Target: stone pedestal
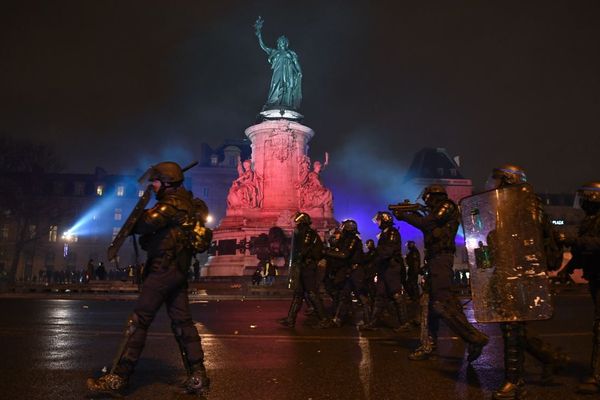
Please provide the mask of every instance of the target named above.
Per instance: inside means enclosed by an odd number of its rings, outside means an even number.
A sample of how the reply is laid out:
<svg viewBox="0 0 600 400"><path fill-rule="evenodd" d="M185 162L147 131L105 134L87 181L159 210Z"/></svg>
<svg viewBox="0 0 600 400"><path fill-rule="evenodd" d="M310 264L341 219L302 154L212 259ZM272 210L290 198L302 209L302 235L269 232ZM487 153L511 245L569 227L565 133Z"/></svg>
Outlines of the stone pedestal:
<svg viewBox="0 0 600 400"><path fill-rule="evenodd" d="M310 171L310 160L307 156L308 143L314 135L314 131L308 127L294 121L283 119L265 121L247 128L245 132L251 142L252 152L252 170L258 195L254 196L255 191L250 191L254 201L244 202L244 196L240 195L230 199L226 215L215 230L213 238L217 243L217 253L209 258L206 270L206 276L235 275L250 275L256 267L258 260L247 251L243 251L244 243L249 244L252 238L267 232L272 226L280 226L289 236L293 228L291 219L296 212L300 210L308 213L313 220L313 228L323 234L337 224L333 217L333 212L331 202L320 204L303 200L313 187L306 185L307 175ZM318 180L318 173L313 172L313 182ZM321 185L319 193L329 191ZM302 204L311 204L308 209L303 208Z"/></svg>

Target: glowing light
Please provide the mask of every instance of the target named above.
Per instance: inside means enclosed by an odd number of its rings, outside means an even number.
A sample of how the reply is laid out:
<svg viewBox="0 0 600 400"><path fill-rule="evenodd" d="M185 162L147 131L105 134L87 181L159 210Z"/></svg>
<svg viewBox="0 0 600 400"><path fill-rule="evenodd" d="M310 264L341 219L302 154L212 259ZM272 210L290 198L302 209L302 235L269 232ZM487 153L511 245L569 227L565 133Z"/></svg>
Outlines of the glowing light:
<svg viewBox="0 0 600 400"><path fill-rule="evenodd" d="M76 242L78 238L77 237L77 236L73 234L69 229L68 231L64 232L61 237L62 240L69 243L74 242Z"/></svg>
<svg viewBox="0 0 600 400"><path fill-rule="evenodd" d="M209 214L206 219L207 224L208 223L212 223L214 219L212 215Z"/></svg>
<svg viewBox="0 0 600 400"><path fill-rule="evenodd" d="M552 220L552 224L554 225L561 226L565 224L565 221L563 220Z"/></svg>
<svg viewBox="0 0 600 400"><path fill-rule="evenodd" d="M116 195L120 197L123 197L125 192L125 187L122 185L118 185L116 191Z"/></svg>
<svg viewBox="0 0 600 400"><path fill-rule="evenodd" d="M102 185L98 185L96 189L96 192L98 196L102 196L104 191L104 189Z"/></svg>

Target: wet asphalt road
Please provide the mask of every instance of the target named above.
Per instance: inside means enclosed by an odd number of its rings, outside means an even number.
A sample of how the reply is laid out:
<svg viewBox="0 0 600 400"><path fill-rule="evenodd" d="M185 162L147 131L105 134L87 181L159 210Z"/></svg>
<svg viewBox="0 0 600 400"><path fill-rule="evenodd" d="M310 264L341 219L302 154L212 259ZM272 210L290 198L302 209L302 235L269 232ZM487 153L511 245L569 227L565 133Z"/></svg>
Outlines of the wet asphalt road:
<svg viewBox="0 0 600 400"><path fill-rule="evenodd" d="M438 360L415 362L407 360L407 354L417 343L417 331L398 335L386 329L362 334L350 325L339 329L316 330L302 324L305 319L301 312L295 331L281 328L273 321L287 313L288 302L277 300L215 301L193 303L192 311L203 340L209 374L212 384L208 400L280 399L366 399L488 399L502 380L502 342L496 325L479 325L492 338L482 356L471 368L466 365L463 343L442 327ZM102 367L110 365L120 339L124 322L134 304L129 301L26 299L0 299L0 398L5 399L80 399L86 397L85 378L100 375ZM551 386L540 386L539 365L529 357L526 363L528 387L533 399L563 399L581 398L572 391L580 376L586 372L591 346L591 304L584 291L557 296L555 317L551 321L531 323L530 327L551 343L561 346L571 354L572 361ZM162 309L150 330L143 356L130 383L129 399L184 399L193 397L178 394L177 381L184 376L167 315Z"/></svg>

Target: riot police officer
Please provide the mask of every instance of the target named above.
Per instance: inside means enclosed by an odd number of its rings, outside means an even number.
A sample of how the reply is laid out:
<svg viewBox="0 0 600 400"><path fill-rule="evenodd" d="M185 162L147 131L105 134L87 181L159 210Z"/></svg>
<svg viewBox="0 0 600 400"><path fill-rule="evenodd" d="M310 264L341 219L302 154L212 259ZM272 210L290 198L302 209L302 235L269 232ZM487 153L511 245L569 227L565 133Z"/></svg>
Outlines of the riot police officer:
<svg viewBox="0 0 600 400"><path fill-rule="evenodd" d="M577 192L580 207L585 212L585 216L580 225L577 237L565 239L565 245L570 246L573 257L561 273L568 274L572 273L575 268L583 268L583 277L587 279L594 307L593 339L592 343L591 366L591 374L578 388L578 392L586 394L600 393L600 268L600 181L586 184L580 187Z"/></svg>
<svg viewBox="0 0 600 400"><path fill-rule="evenodd" d="M419 250L418 250L414 241L408 241L407 244L408 251L405 257L405 261L407 265L407 277L406 290L411 300L416 301L419 295L418 280L418 276L420 272L421 266L421 258Z"/></svg>
<svg viewBox="0 0 600 400"><path fill-rule="evenodd" d="M368 239L365 243L366 248L366 252L364 254L362 263L365 277L365 285L368 296L371 304L373 304L375 299L376 293L376 286L375 279L377 274L376 267L374 263L376 252L376 247L375 243L373 239Z"/></svg>
<svg viewBox="0 0 600 400"><path fill-rule="evenodd" d="M370 312L370 303L364 283L364 271L362 267L363 246L362 241L358 235L359 234L356 221L349 219L342 221L341 228L342 236L335 246L324 250L324 255L329 259L335 259L339 260L343 263L337 272L335 281L341 284L340 294L333 322L338 327L342 325L343 318L351 305L352 293L355 294L362 307L363 320L368 319Z"/></svg>
<svg viewBox="0 0 600 400"><path fill-rule="evenodd" d="M461 303L451 292L453 259L455 251L455 238L459 223L459 213L457 205L448 198L445 188L440 185L432 185L425 188L422 195L422 199L426 205L426 210L423 214L419 211L395 211L394 215L400 220L409 223L422 231L424 235L426 264L429 270L430 298L430 309L428 315L428 324L431 337L431 345L422 345L409 355L410 360L424 360L429 358L435 350L440 318L460 337L468 344L468 362L472 362L480 356L483 348L488 342L488 337L470 324L464 314Z"/></svg>
<svg viewBox="0 0 600 400"><path fill-rule="evenodd" d="M312 222L310 217L307 213L301 212L297 212L293 219L296 227L293 233L292 252L292 261L290 273L290 283L293 290L293 296L287 316L278 320L281 325L291 328L295 326L297 315L302 305L303 300L306 299L314 309L319 319L318 327L327 328L331 326L331 321L328 317L325 310L321 299L317 291L317 263L322 257L322 252L323 248L321 239L316 231L310 227Z"/></svg>
<svg viewBox="0 0 600 400"><path fill-rule="evenodd" d="M147 251L145 277L141 291L133 312L129 318L122 343L111 372L97 379L88 378L87 387L93 394L120 395L126 387L129 376L133 373L145 343L148 330L159 308L164 304L171 321L172 330L179 346L188 377L184 384L186 392L191 394L204 392L208 389L209 383L204 364L204 356L200 337L192 319L189 307L187 288L187 273L193 253L191 238L185 231L190 227L195 226L197 215L196 200L182 185L184 179L182 170L179 165L173 162L163 162L149 168L149 178L158 203L150 209L145 210L133 229L134 233L141 234L140 243L143 249Z"/></svg>
<svg viewBox="0 0 600 400"><path fill-rule="evenodd" d="M402 256L401 237L399 232L393 225L393 217L389 212L381 211L374 216L373 220L378 226L381 231L378 241L373 262L377 271L377 279L376 296L369 323L365 325L365 328L372 329L376 326L380 315L386 307L390 298L393 300L393 303L400 326L395 330L400 331L404 331L410 328L407 306L407 301L405 292L401 282L401 269L405 267Z"/></svg>
<svg viewBox="0 0 600 400"><path fill-rule="evenodd" d="M501 322L501 329L503 334L504 346L505 381L502 385L493 395L493 399L516 399L523 398L526 394L524 387L524 353L526 352L543 364L543 381L550 383L552 376L553 370L565 363L568 356L544 342L538 337L528 335L525 321ZM514 185L523 184L527 181L525 172L521 167L506 164L493 169L489 179L486 183L486 190L499 189ZM559 235L554 231L548 218L541 210L541 206L537 197L533 196L534 207L543 213L540 225L543 234L544 242L553 242ZM557 266L548 261L548 269L555 269L560 267L560 260ZM532 206L523 203L522 207ZM550 254L545 254L549 261Z"/></svg>
<svg viewBox="0 0 600 400"><path fill-rule="evenodd" d="M342 287L346 277L339 272L344 268L345 260L335 257L328 257L325 251L323 260L325 267L322 281L325 290L332 300L334 313L338 308ZM332 230L327 242L328 248L331 249L335 249L339 247L342 239L342 231L338 226Z"/></svg>

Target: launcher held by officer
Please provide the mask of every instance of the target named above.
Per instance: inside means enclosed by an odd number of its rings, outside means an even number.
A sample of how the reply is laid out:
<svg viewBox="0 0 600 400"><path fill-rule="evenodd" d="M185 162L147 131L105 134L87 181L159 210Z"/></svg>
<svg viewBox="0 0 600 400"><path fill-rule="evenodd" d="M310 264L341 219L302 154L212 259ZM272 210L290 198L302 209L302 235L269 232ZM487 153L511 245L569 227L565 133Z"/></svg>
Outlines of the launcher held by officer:
<svg viewBox="0 0 600 400"><path fill-rule="evenodd" d="M430 272L430 295L428 319L428 325L431 338L428 344L424 343L408 356L412 360L424 360L429 358L435 350L440 318L460 337L468 344L468 361L472 362L480 356L483 348L488 342L488 337L470 324L465 316L460 302L451 292L455 246L455 238L459 224L459 211L457 205L448 198L445 188L439 185L431 185L424 189L422 199L427 207L421 210L405 211L401 208L397 209L390 207L397 219L404 221L421 230L424 236L425 261Z"/></svg>
<svg viewBox="0 0 600 400"><path fill-rule="evenodd" d="M143 350L148 330L159 308L164 304L171 321L172 330L178 344L187 374L184 384L185 391L190 394L203 393L208 389L209 382L204 365L204 355L199 334L191 317L187 289L187 273L193 254L206 249L208 243L202 243L203 238L198 236L207 215L208 210L203 201L194 198L182 185L184 179L182 168L174 162L162 162L150 168L144 176L148 176L152 190L155 194L158 203L153 207L142 211L132 227L132 233L141 235L140 244L147 253L145 277L141 291L133 312L129 318L122 342L110 372L97 379L90 378L87 382L88 389L94 394L120 395L125 389ZM211 239L205 238L209 244ZM132 214L136 213L137 205Z"/></svg>

